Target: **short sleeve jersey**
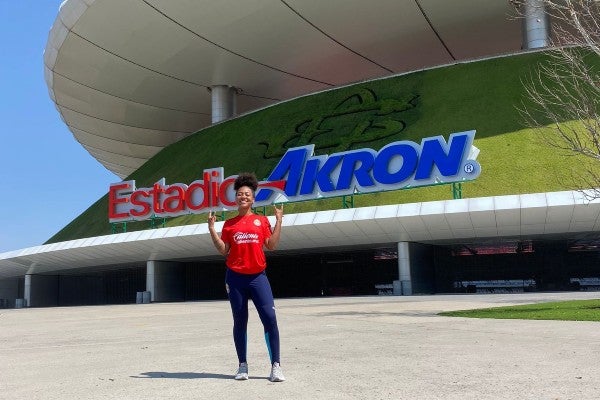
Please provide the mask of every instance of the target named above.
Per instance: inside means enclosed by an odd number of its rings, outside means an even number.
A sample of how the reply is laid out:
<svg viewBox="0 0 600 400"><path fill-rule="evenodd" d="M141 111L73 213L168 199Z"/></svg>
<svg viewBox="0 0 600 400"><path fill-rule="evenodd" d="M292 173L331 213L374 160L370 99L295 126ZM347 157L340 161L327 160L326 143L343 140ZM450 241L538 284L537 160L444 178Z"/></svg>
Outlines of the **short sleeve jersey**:
<svg viewBox="0 0 600 400"><path fill-rule="evenodd" d="M253 274L262 272L266 267L266 259L263 248L265 240L271 236L271 226L269 221L266 217L261 215L252 214L244 216L238 216L230 219L225 222L222 230L221 238L225 243L229 243L230 247L229 253L226 259L226 265L232 270L239 273L248 274Z"/></svg>

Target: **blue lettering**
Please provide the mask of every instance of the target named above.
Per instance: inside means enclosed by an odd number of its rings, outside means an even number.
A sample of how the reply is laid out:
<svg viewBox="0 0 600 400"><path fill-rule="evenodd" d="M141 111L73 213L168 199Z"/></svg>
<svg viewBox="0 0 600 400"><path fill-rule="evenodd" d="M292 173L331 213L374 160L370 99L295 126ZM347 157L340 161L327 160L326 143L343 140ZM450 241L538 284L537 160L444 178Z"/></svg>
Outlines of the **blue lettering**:
<svg viewBox="0 0 600 400"><path fill-rule="evenodd" d="M373 170L373 175L376 181L383 184L390 185L397 184L406 180L413 174L417 165L418 157L417 149L405 142L390 144L381 149L375 160L375 164ZM401 166L397 168L397 172L390 171L390 166L395 166L399 157L401 160Z"/></svg>
<svg viewBox="0 0 600 400"><path fill-rule="evenodd" d="M328 159L324 163L319 171L317 171L316 180L319 187L323 192L330 192L335 190L335 188L331 178L331 172L335 169L342 158L342 155L338 154L333 154L335 155L330 155Z"/></svg>
<svg viewBox="0 0 600 400"><path fill-rule="evenodd" d="M450 138L450 143L448 147L443 137L423 139L421 155L415 175L415 180L421 180L430 178L433 171L434 166L436 166L441 175L445 177L456 175L459 170L467 142L468 137L465 135L459 135L453 134Z"/></svg>
<svg viewBox="0 0 600 400"><path fill-rule="evenodd" d="M321 162L321 158L313 158L308 160L306 164L303 178L299 194L302 195L313 194L315 191L315 186L317 173L319 169Z"/></svg>
<svg viewBox="0 0 600 400"><path fill-rule="evenodd" d="M307 146L290 149L286 152L267 179L269 181L275 181L285 179L287 175L287 182L284 191L287 196L295 196L302 178L304 166L309 149L312 156L314 145ZM273 193L272 190L263 189L258 192L255 201L258 202L267 201Z"/></svg>
<svg viewBox="0 0 600 400"><path fill-rule="evenodd" d="M452 133L447 143L442 136L423 139L421 145L410 141L400 141L391 143L376 151L369 148L342 152L329 155L314 156L314 145L292 148L287 151L268 177L267 181L285 181L284 191L286 201L294 201L336 196L358 192L371 192L398 189L440 183L448 183L475 179L481 173L481 167L475 159L467 159L474 139L475 131ZM269 204L274 191L266 186L256 194L256 206Z"/></svg>
<svg viewBox="0 0 600 400"><path fill-rule="evenodd" d="M336 187L337 191L352 189L353 176L360 187L369 187L374 185L373 179L369 173L373 167L374 161L374 155L365 149L350 153L345 154L343 159L338 181Z"/></svg>

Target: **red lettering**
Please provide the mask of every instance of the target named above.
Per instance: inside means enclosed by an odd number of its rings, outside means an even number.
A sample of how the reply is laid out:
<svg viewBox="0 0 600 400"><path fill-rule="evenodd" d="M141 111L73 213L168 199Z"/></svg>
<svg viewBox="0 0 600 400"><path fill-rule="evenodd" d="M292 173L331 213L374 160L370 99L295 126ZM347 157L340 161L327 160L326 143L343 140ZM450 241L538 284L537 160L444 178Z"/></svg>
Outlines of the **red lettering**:
<svg viewBox="0 0 600 400"><path fill-rule="evenodd" d="M219 183L218 181L219 175L218 171L212 171L211 175L217 179L215 181L211 181L211 186L210 184L211 191L210 196L211 194L211 198L210 207L214 207L219 205L219 186L218 188Z"/></svg>
<svg viewBox="0 0 600 400"><path fill-rule="evenodd" d="M141 220L146 219L153 215L158 216L176 216L188 213L200 213L208 210L231 209L236 206L235 195L232 188L237 176L231 176L223 180L223 168L216 168L203 171L202 180L193 181L189 186L181 183L176 183L172 185L167 185L164 178L160 179L150 187L137 189L133 180L111 185L109 191L109 221L114 222L130 219ZM266 184L278 187L278 182L266 182Z"/></svg>
<svg viewBox="0 0 600 400"><path fill-rule="evenodd" d="M183 211L185 207L185 189L176 185L168 186L164 191L165 195L175 194L166 198L163 203L164 211L168 213L175 213ZM175 205L171 207L171 203L175 203Z"/></svg>
<svg viewBox="0 0 600 400"><path fill-rule="evenodd" d="M151 191L152 196L153 200L152 205L153 203L153 209L154 213L158 214L164 212L164 209L162 208L161 201L161 195L164 191L162 185L158 182L153 185L153 189Z"/></svg>
<svg viewBox="0 0 600 400"><path fill-rule="evenodd" d="M130 214L126 212L117 213L116 209L118 204L125 203L129 201L128 197L120 197L120 192L125 191L133 187L132 181L128 181L118 184L114 184L110 185L109 192L109 219L110 221L127 218Z"/></svg>
<svg viewBox="0 0 600 400"><path fill-rule="evenodd" d="M211 197L210 207L218 206L219 204L219 199L218 197L219 193L218 186L218 182L211 182L211 193L210 191Z"/></svg>
<svg viewBox="0 0 600 400"><path fill-rule="evenodd" d="M189 210L196 211L200 210L209 206L209 181L207 178L209 174L205 173L203 181L195 181L191 184L189 186L186 192L185 197L186 205ZM201 201L198 200L198 195L202 195ZM197 204L194 204L195 201L199 201Z"/></svg>
<svg viewBox="0 0 600 400"><path fill-rule="evenodd" d="M222 182L219 191L219 199L221 203L222 204L227 207L232 207L236 205L235 200L235 195L234 193L233 200L229 200L227 196L227 192L230 186L232 186L235 181L236 177L232 177L227 179Z"/></svg>
<svg viewBox="0 0 600 400"><path fill-rule="evenodd" d="M142 190L138 190L133 192L131 196L131 204L138 207L141 207L141 209L134 209L130 210L131 215L136 217L140 217L147 216L150 212L151 208L150 206L151 202L149 198L151 194L147 191Z"/></svg>

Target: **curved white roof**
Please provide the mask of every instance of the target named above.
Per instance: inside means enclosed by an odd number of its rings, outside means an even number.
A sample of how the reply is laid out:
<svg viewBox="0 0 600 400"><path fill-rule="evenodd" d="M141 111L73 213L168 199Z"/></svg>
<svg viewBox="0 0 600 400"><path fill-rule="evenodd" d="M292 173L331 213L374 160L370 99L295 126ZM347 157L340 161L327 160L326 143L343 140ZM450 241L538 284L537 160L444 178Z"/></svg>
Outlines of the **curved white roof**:
<svg viewBox="0 0 600 400"><path fill-rule="evenodd" d="M507 0L243 0L65 0L49 35L44 57L45 75L51 98L74 136L100 163L120 177L127 176L160 150L211 123L211 100L208 88L214 85L232 85L240 90L237 103L238 114L300 95L349 83L446 63L519 50L522 42L520 22L510 17L512 10Z"/></svg>
<svg viewBox="0 0 600 400"><path fill-rule="evenodd" d="M540 237L563 239L577 239L596 238L600 228L600 200L589 201L581 191L554 192L439 201L332 210L286 215L282 224L285 230L278 247L281 252L308 252L312 249L328 247L340 249L344 246L372 246L403 241L437 243L493 239L500 237L518 239ZM33 247L0 254L0 279L10 277L87 267L133 263L144 263L148 260L210 259L219 256L210 239L207 223L138 231L72 240ZM221 221L217 226L217 231L223 227Z"/></svg>

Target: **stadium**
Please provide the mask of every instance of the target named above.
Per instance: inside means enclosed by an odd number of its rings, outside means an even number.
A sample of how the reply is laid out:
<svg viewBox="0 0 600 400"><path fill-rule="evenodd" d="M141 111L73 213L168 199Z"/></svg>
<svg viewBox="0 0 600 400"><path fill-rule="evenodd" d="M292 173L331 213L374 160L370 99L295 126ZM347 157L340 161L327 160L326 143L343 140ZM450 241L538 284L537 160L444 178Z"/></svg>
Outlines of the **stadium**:
<svg viewBox="0 0 600 400"><path fill-rule="evenodd" d="M221 219L229 217L227 180L242 171L253 171L266 185L284 181L284 189L266 189L255 211L269 216L273 203L285 203L282 237L278 250L268 255L268 272L276 297L575 290L600 289L599 244L600 202L590 201L578 189L577 170L597 168L591 160L568 155L542 141L524 121L518 110L527 100L523 83L547 57L552 24L538 0L526 2L525 18L518 18L513 3L502 0L327 1L295 0L220 1L150 0L66 0L61 6L44 51L44 71L50 97L75 140L116 177L105 195L43 245L0 254L0 298L4 307L31 307L222 299L226 296L223 286L224 262L212 245L206 223L206 211L219 211ZM136 209L123 206L147 196ZM186 193L190 194L166 198L168 192Z"/></svg>

